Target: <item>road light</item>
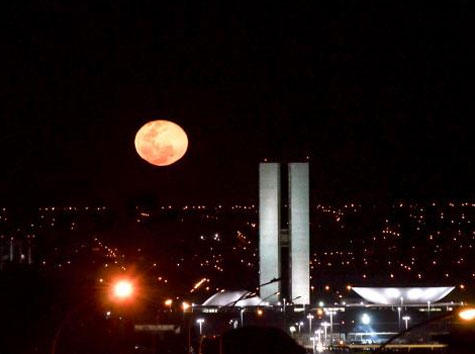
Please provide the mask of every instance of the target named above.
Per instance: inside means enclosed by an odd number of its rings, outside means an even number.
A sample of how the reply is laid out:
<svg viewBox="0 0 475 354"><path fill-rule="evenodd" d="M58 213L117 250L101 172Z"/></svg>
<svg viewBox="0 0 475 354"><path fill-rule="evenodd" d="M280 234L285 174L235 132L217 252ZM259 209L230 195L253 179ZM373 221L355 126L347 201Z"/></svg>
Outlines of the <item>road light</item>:
<svg viewBox="0 0 475 354"><path fill-rule="evenodd" d="M322 308L318 308L317 310L317 314L320 319L323 314L323 309Z"/></svg>
<svg viewBox="0 0 475 354"><path fill-rule="evenodd" d="M240 317L241 327L245 326L244 325L244 314L245 308L243 307L241 307L239 313L240 311Z"/></svg>
<svg viewBox="0 0 475 354"><path fill-rule="evenodd" d="M397 309L398 313L398 329L400 332L401 328L401 313L402 307L398 307Z"/></svg>
<svg viewBox="0 0 475 354"><path fill-rule="evenodd" d="M321 344L322 342L321 337L322 331L323 330L319 328L319 329L315 331L316 336L317 334L318 343Z"/></svg>
<svg viewBox="0 0 475 354"><path fill-rule="evenodd" d="M408 322L410 319L410 317L408 316L403 316L402 318L405 322L405 328L407 331L408 327Z"/></svg>
<svg viewBox="0 0 475 354"><path fill-rule="evenodd" d="M458 314L459 318L460 318L465 321L471 321L475 319L475 309L473 308L469 308L471 309L466 309L459 312Z"/></svg>
<svg viewBox="0 0 475 354"><path fill-rule="evenodd" d="M308 314L307 317L307 318L309 321L309 332L311 335L312 327L312 321L314 317L312 314Z"/></svg>
<svg viewBox="0 0 475 354"><path fill-rule="evenodd" d="M199 318L195 321L198 323L199 327L199 333L201 337L202 334L202 326L204 322L204 319L203 318Z"/></svg>
<svg viewBox="0 0 475 354"><path fill-rule="evenodd" d="M295 324L298 326L298 331L300 334L301 330L301 327L304 323L301 321Z"/></svg>
<svg viewBox="0 0 475 354"><path fill-rule="evenodd" d="M329 323L325 321L326 322L322 322L321 325L322 326L324 327L324 342L326 345L327 341L327 329L330 325L330 323Z"/></svg>
<svg viewBox="0 0 475 354"><path fill-rule="evenodd" d="M184 313L190 308L190 304L189 303L184 301L183 303L182 301L182 309Z"/></svg>
<svg viewBox="0 0 475 354"><path fill-rule="evenodd" d="M134 289L133 285L130 281L126 280L121 280L117 282L116 282L113 287L113 294L116 299L121 300L125 300L129 298L133 295L134 291Z"/></svg>
<svg viewBox="0 0 475 354"><path fill-rule="evenodd" d="M316 344L317 338L317 337L310 337L310 339L312 342L312 349L314 353L315 351Z"/></svg>
<svg viewBox="0 0 475 354"><path fill-rule="evenodd" d="M164 305L169 308L170 312L171 311L171 307L173 303L173 300L171 299L167 299L164 301Z"/></svg>
<svg viewBox="0 0 475 354"><path fill-rule="evenodd" d="M327 309L326 312L330 317L330 333L331 337L330 339L330 343L333 344L333 315L337 313L336 312L334 309Z"/></svg>

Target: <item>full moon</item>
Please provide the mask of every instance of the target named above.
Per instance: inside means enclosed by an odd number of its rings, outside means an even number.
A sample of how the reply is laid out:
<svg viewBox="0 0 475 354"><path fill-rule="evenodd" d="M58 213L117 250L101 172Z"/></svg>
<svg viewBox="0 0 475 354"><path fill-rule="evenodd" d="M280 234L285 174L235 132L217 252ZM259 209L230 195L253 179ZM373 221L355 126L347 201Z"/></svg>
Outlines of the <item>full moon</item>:
<svg viewBox="0 0 475 354"><path fill-rule="evenodd" d="M170 165L182 158L186 152L188 145L188 139L186 134L180 126L170 121L164 120L155 120L147 123L140 128L136 134L134 143L137 152L140 157L151 164L158 166L165 166Z"/></svg>

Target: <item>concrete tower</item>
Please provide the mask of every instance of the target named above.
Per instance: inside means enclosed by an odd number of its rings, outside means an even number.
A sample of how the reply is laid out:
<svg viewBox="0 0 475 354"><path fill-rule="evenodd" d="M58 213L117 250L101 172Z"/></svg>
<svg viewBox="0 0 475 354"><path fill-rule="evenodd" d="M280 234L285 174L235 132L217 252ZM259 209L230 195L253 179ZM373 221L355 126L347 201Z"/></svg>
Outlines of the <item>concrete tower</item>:
<svg viewBox="0 0 475 354"><path fill-rule="evenodd" d="M308 163L289 163L289 227L290 249L290 284L290 294L291 298L296 298L293 303L306 304L310 304L310 296L309 281L310 277L309 270L309 256L310 252L309 233L309 176Z"/></svg>
<svg viewBox="0 0 475 354"><path fill-rule="evenodd" d="M289 278L268 285L262 286L260 290L260 297L271 303L276 303L279 298L277 292L282 290L284 282L289 284L287 302L294 298L293 303L304 304L310 304L309 277L309 177L308 163L289 163L288 168L288 197L287 202L288 206L288 228L282 228L281 211L282 206L281 195L281 167L279 163L260 163L259 168L259 246L260 268L260 284L264 284L287 273Z"/></svg>
<svg viewBox="0 0 475 354"><path fill-rule="evenodd" d="M261 163L259 166L259 230L260 284L268 283L271 279L280 278L280 246L279 242L280 224L280 163ZM280 282L275 282L265 286L260 289L260 296L267 301L274 303L278 301L278 295L276 294L280 289Z"/></svg>

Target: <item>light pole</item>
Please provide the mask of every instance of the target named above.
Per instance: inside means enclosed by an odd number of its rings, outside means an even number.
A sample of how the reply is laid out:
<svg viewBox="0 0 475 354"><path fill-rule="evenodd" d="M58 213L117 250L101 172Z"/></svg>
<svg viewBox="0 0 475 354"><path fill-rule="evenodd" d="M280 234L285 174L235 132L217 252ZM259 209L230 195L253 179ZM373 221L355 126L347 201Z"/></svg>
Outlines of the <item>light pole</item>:
<svg viewBox="0 0 475 354"><path fill-rule="evenodd" d="M191 353L191 323L192 319L190 318L188 321L188 325L187 327L186 317L186 313L189 308L190 308L190 304L188 302L184 301L183 301L181 305L183 312L183 328L188 328L188 348L187 352L190 353Z"/></svg>
<svg viewBox="0 0 475 354"><path fill-rule="evenodd" d="M240 310L240 315L241 327L245 326L244 325L244 317L243 312L244 314L245 309L243 306Z"/></svg>
<svg viewBox="0 0 475 354"><path fill-rule="evenodd" d="M114 282L108 290L108 299L119 305L123 305L134 301L137 290L135 282L127 279L121 279ZM90 305L89 298L75 305L64 317L57 328L54 335L51 346L51 354L56 354L56 350L63 328L67 325L69 321L77 315L79 311L88 311L85 307ZM112 312L107 311L105 316L110 316Z"/></svg>
<svg viewBox="0 0 475 354"><path fill-rule="evenodd" d="M326 311L330 317L330 336L331 336L330 340L330 344L333 344L333 316L335 313L336 312L332 309L330 309Z"/></svg>
<svg viewBox="0 0 475 354"><path fill-rule="evenodd" d="M308 314L307 318L309 321L309 332L311 335L312 331L312 321L314 317L312 314Z"/></svg>
<svg viewBox="0 0 475 354"><path fill-rule="evenodd" d="M204 320L203 318L199 318L195 321L198 323L199 327L199 333L201 337L202 334L202 327Z"/></svg>
<svg viewBox="0 0 475 354"><path fill-rule="evenodd" d="M315 353L316 345L316 343L315 343L317 339L316 337L310 337L310 339L312 342L312 352Z"/></svg>
<svg viewBox="0 0 475 354"><path fill-rule="evenodd" d="M430 313L431 309L430 305L431 307L431 302L429 301L427 301L428 319L430 320L431 315Z"/></svg>
<svg viewBox="0 0 475 354"><path fill-rule="evenodd" d="M323 352L323 345L321 335L322 331L319 327L319 329L315 331L315 333L317 336L317 343L315 347L317 353L318 352Z"/></svg>
<svg viewBox="0 0 475 354"><path fill-rule="evenodd" d="M398 331L402 330L401 329L401 312L402 308L400 307L397 308L398 314Z"/></svg>
<svg viewBox="0 0 475 354"><path fill-rule="evenodd" d="M410 317L408 316L403 316L402 318L405 322L405 328L407 331L408 327L408 322L410 319Z"/></svg>
<svg viewBox="0 0 475 354"><path fill-rule="evenodd" d="M320 344L321 342L321 331L322 333L321 329L319 329L315 331L316 336L317 334L317 339Z"/></svg>
<svg viewBox="0 0 475 354"><path fill-rule="evenodd" d="M183 325L185 328L186 324L186 313L189 308L190 308L190 304L188 302L184 301L181 306L183 311Z"/></svg>
<svg viewBox="0 0 475 354"><path fill-rule="evenodd" d="M298 331L300 335L301 332L301 327L304 323L301 321L295 324L298 326Z"/></svg>
<svg viewBox="0 0 475 354"><path fill-rule="evenodd" d="M326 346L327 340L327 329L329 325L330 327L330 324L329 323L325 321L326 322L322 322L321 324L324 328L324 342Z"/></svg>

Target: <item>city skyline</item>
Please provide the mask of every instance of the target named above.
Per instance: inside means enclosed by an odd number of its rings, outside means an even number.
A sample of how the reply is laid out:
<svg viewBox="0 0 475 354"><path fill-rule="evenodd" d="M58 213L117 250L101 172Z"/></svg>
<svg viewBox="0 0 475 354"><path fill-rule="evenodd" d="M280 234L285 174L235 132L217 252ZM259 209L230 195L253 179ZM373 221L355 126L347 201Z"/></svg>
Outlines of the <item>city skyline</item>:
<svg viewBox="0 0 475 354"><path fill-rule="evenodd" d="M119 1L51 1L9 2L1 8L0 126L0 302L3 324L0 330L0 353L102 354L107 353L248 353L289 353L381 350L380 344L387 343L386 349L418 349L461 354L460 347L472 349L475 336L475 175L471 118L473 114L470 47L472 19L467 0L448 4L331 2L276 3L175 3ZM461 330L470 329L470 342L456 335Z"/></svg>

